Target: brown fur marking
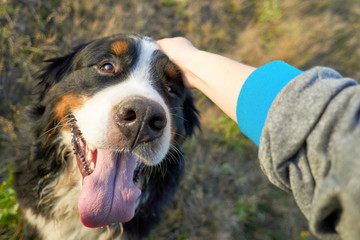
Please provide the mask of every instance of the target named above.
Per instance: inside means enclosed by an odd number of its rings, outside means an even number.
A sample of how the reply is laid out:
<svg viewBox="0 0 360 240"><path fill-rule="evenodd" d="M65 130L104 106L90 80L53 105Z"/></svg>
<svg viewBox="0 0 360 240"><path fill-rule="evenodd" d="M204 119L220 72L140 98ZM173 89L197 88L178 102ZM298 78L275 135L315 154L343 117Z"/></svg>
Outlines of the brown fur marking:
<svg viewBox="0 0 360 240"><path fill-rule="evenodd" d="M167 76L173 79L177 77L178 75L178 71L177 66L170 62L165 65L164 69L166 76Z"/></svg>
<svg viewBox="0 0 360 240"><path fill-rule="evenodd" d="M54 111L55 115L55 118L60 121L61 120L68 114L69 110L71 110L78 109L84 105L85 101L85 100L84 96L72 95L64 95L66 96L62 96L60 100L57 104Z"/></svg>
<svg viewBox="0 0 360 240"><path fill-rule="evenodd" d="M125 41L119 41L112 43L110 47L111 51L117 55L121 55L125 53L128 49L129 47L129 43Z"/></svg>

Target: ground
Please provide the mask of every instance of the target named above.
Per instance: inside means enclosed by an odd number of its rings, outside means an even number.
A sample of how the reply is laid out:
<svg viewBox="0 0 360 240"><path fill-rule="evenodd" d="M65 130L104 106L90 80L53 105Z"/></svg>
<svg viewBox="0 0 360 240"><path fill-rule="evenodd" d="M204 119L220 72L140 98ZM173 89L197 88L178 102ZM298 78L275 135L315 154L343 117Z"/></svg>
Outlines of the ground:
<svg viewBox="0 0 360 240"><path fill-rule="evenodd" d="M21 141L16 134L23 110L31 101L31 88L34 84L32 75L43 66L43 60L64 54L80 43L96 38L122 32L137 33L159 39L164 37L185 36L198 48L220 54L257 67L274 59L281 59L303 70L319 65L333 67L345 76L360 79L360 0L326 1L276 0L221 0L207 1L185 0L124 0L120 1L100 0L59 1L55 0L41 1L0 0L0 152L1 156L0 169L0 239L18 239L21 232L21 221L12 187L11 170L12 147ZM202 130L185 143L186 161L185 175L174 200L167 205L162 222L149 236L148 240L163 239L285 239L306 240L315 239L309 232L306 221L290 195L271 185L260 169L257 158L257 147L241 134L236 125L224 115L201 93L194 91L201 114Z"/></svg>

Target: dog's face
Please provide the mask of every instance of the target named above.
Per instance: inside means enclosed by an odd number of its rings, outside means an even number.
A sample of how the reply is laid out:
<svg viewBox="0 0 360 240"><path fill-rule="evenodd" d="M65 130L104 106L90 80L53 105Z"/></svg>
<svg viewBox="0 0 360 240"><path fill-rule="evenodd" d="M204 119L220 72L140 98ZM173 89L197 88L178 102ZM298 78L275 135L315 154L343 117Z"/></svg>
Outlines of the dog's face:
<svg viewBox="0 0 360 240"><path fill-rule="evenodd" d="M81 46L73 53L61 58L54 59L40 78L42 81L39 86L44 94L40 94L39 100L45 107L42 111L52 119L47 131L56 132L68 146L72 146L77 164L82 177L82 185L78 205L80 217L84 225L90 227L99 227L118 222L126 222L134 217L136 205L142 189L148 180L144 170L147 166L159 165L172 149L176 149L182 142L185 136L191 134L198 123L195 109L192 103L190 92L184 88L179 70L160 50L157 44L149 38L130 35L116 35L111 37L100 39Z"/></svg>

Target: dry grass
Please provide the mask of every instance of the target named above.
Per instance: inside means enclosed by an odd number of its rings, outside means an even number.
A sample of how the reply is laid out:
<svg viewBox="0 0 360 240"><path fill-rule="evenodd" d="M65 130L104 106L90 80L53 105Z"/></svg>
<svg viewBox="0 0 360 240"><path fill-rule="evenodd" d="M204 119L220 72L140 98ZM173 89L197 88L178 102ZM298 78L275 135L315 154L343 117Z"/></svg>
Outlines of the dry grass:
<svg viewBox="0 0 360 240"><path fill-rule="evenodd" d="M120 1L100 0L59 1L23 0L0 0L0 128L1 180L5 181L8 175L9 157L13 155L11 147L17 141L16 134L20 112L31 100L32 75L41 67L44 59L64 54L79 43L99 37L121 32L127 32L149 35L156 39L181 35L187 37L199 48L225 55L255 66L259 66L273 59L282 59L304 70L315 65L324 65L335 68L345 75L360 79L360 4L359 0L330 1L270 0L223 0L207 1L185 0L124 0ZM202 114L203 130L186 143L187 160L186 173L174 200L168 206L161 223L147 239L290 239L305 240L314 239L307 231L306 223L291 197L270 185L259 169L256 154L256 147L241 135L234 124L225 117L203 95L196 93ZM0 217L0 239L7 239L18 229Z"/></svg>

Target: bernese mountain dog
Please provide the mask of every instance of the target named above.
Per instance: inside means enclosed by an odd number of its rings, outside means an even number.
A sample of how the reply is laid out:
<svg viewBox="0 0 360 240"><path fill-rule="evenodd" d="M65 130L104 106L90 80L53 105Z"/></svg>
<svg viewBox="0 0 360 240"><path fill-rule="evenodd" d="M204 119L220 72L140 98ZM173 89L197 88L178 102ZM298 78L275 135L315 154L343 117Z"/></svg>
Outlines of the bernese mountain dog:
<svg viewBox="0 0 360 240"><path fill-rule="evenodd" d="M184 156L180 148L186 137L190 136L199 125L198 112L194 106L191 92L184 87L179 69L164 55L155 41L148 37L126 34L120 34L88 42L78 47L68 55L48 60L46 65L36 76L38 82L35 88L33 105L28 109L23 131L21 152L16 159L15 187L24 223L24 239L116 239L139 239L147 235L158 222L162 204L172 195L179 182L184 165Z"/></svg>

